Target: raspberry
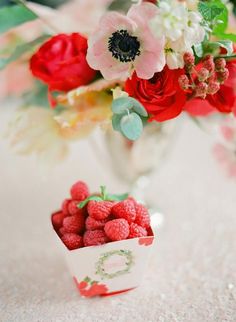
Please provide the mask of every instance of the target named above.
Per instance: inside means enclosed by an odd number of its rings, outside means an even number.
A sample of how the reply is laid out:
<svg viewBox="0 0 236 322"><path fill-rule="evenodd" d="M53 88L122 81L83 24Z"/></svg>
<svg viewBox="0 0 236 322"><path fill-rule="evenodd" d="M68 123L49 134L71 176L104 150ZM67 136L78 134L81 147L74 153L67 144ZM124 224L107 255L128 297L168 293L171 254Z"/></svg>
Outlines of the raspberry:
<svg viewBox="0 0 236 322"><path fill-rule="evenodd" d="M58 212L52 215L52 222L53 226L56 230L60 229L60 228L62 225L63 221L65 217L65 216L62 212Z"/></svg>
<svg viewBox="0 0 236 322"><path fill-rule="evenodd" d="M88 230L92 230L103 229L105 225L105 224L107 221L107 219L101 220L97 220L93 218L90 216L88 216L86 220L86 229Z"/></svg>
<svg viewBox="0 0 236 322"><path fill-rule="evenodd" d="M92 246L104 244L109 241L109 240L104 231L102 230L89 230L85 232L83 238L84 246Z"/></svg>
<svg viewBox="0 0 236 322"><path fill-rule="evenodd" d="M117 218L123 218L127 220L129 224L130 223L135 221L136 215L135 205L133 201L129 199L126 199L126 200L119 202L113 206L112 210L112 214Z"/></svg>
<svg viewBox="0 0 236 322"><path fill-rule="evenodd" d="M82 209L80 209L79 210L78 205L80 201L75 200L71 200L68 204L67 209L68 207L68 212L70 215L74 215L82 212Z"/></svg>
<svg viewBox="0 0 236 322"><path fill-rule="evenodd" d="M198 77L199 81L204 81L208 79L209 75L209 70L203 67L203 68L200 69L198 73Z"/></svg>
<svg viewBox="0 0 236 322"><path fill-rule="evenodd" d="M126 239L129 235L129 225L126 219L114 219L114 220L108 221L105 225L104 229L107 236L113 241L117 241Z"/></svg>
<svg viewBox="0 0 236 322"><path fill-rule="evenodd" d="M64 235L63 235L61 239L66 246L69 250L77 249L78 248L83 247L83 238L80 236L76 234L72 233L68 233Z"/></svg>
<svg viewBox="0 0 236 322"><path fill-rule="evenodd" d="M184 52L183 58L185 65L189 66L194 65L195 61L194 55L192 53L188 52L186 52L185 54Z"/></svg>
<svg viewBox="0 0 236 322"><path fill-rule="evenodd" d="M68 233L64 227L61 227L59 230L59 236L62 236Z"/></svg>
<svg viewBox="0 0 236 322"><path fill-rule="evenodd" d="M87 209L88 212L91 217L97 220L101 220L105 219L110 215L112 207L113 207L114 203L110 201L98 201L93 200L89 201Z"/></svg>
<svg viewBox="0 0 236 322"><path fill-rule="evenodd" d="M84 216L82 214L78 214L76 215L70 216L65 218L63 221L63 228L69 233L80 233L84 230L85 222Z"/></svg>
<svg viewBox="0 0 236 322"><path fill-rule="evenodd" d="M215 82L209 82L208 86L207 91L208 94L213 95L220 89L220 87L219 83Z"/></svg>
<svg viewBox="0 0 236 322"><path fill-rule="evenodd" d="M72 199L65 199L62 204L62 211L65 215L69 215L68 206L71 200Z"/></svg>
<svg viewBox="0 0 236 322"><path fill-rule="evenodd" d="M178 79L179 84L181 88L181 89L185 90L188 89L189 84L189 80L187 76L185 75L181 75Z"/></svg>
<svg viewBox="0 0 236 322"><path fill-rule="evenodd" d="M132 238L143 237L147 236L147 232L146 229L134 223L133 222L130 226L130 229L129 238Z"/></svg>
<svg viewBox="0 0 236 322"><path fill-rule="evenodd" d="M89 196L89 190L87 184L82 181L78 181L73 185L72 186L70 191L72 199L81 201L85 199Z"/></svg>
<svg viewBox="0 0 236 322"><path fill-rule="evenodd" d="M226 65L226 60L223 58L217 58L215 61L215 65L216 71L221 71L225 69Z"/></svg>
<svg viewBox="0 0 236 322"><path fill-rule="evenodd" d="M149 213L147 209L144 205L140 204L139 204L135 206L136 210L136 218L135 223L142 227L147 229L150 225L150 217Z"/></svg>

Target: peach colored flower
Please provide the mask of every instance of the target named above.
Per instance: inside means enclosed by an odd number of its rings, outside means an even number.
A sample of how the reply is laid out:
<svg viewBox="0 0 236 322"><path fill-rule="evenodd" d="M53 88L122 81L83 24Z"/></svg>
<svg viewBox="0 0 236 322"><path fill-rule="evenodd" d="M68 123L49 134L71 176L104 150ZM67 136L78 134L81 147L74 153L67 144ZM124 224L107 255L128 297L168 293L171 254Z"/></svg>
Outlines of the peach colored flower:
<svg viewBox="0 0 236 322"><path fill-rule="evenodd" d="M109 80L114 79L120 79L125 80L135 71L140 78L147 79L151 78L155 72L161 71L165 65L164 46L164 37L155 38L152 33L149 27L148 22L151 18L155 16L158 10L156 6L150 3L144 3L140 5L132 5L126 16L117 12L111 12L104 15L100 21L99 28L88 40L88 47L87 60L91 67L97 70L100 70L104 78Z"/></svg>
<svg viewBox="0 0 236 322"><path fill-rule="evenodd" d="M53 164L64 159L69 151L69 147L68 143L73 140L77 139L84 135L83 130L68 128L63 128L54 118L55 114L51 109L47 109L31 106L33 107L18 109L13 116L5 136L9 139L11 145L18 154L27 155L33 154L49 164Z"/></svg>

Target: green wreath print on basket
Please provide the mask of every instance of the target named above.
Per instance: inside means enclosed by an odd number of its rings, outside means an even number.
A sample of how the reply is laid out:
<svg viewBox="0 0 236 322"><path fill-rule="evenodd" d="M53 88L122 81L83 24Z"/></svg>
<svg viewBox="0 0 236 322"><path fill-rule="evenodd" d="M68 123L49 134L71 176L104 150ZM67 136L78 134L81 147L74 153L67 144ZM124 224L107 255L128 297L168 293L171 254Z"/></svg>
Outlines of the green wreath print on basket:
<svg viewBox="0 0 236 322"><path fill-rule="evenodd" d="M130 269L134 263L134 259L131 251L127 250L114 250L116 251L112 251L104 253L103 253L96 264L96 274L100 276L103 279L111 279L124 274L129 273ZM112 273L110 273L106 272L105 267L107 261L111 259L114 255L123 256L121 257L125 258L125 263L122 265L125 265L125 268Z"/></svg>

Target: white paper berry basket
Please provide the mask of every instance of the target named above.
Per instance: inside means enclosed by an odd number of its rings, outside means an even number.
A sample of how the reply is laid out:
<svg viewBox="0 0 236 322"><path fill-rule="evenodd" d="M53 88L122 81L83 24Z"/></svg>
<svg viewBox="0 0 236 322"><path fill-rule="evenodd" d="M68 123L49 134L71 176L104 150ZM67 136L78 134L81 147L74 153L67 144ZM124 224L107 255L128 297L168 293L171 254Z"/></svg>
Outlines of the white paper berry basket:
<svg viewBox="0 0 236 322"><path fill-rule="evenodd" d="M152 230L150 230L150 236L130 239L107 243L102 245L85 247L72 250L68 250L55 231L55 235L57 240L58 247L60 247L64 254L70 271L76 284L81 296L86 297L91 297L99 295L104 296L114 295L131 290L139 286L147 267L148 259L155 238Z"/></svg>

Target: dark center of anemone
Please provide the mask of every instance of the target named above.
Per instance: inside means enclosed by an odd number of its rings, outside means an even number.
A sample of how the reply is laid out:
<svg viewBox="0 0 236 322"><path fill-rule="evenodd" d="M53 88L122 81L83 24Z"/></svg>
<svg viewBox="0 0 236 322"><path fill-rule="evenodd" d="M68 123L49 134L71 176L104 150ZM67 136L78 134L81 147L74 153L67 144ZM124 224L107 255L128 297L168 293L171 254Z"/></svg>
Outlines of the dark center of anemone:
<svg viewBox="0 0 236 322"><path fill-rule="evenodd" d="M140 42L139 42L137 37L133 36L130 35L127 31L128 30L120 30L115 32L111 35L111 36L108 41L108 48L110 52L111 52L113 57L121 61L122 62L130 62L135 60L135 57L140 55Z"/></svg>

